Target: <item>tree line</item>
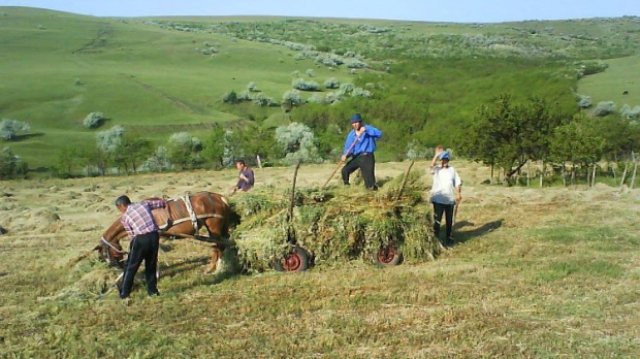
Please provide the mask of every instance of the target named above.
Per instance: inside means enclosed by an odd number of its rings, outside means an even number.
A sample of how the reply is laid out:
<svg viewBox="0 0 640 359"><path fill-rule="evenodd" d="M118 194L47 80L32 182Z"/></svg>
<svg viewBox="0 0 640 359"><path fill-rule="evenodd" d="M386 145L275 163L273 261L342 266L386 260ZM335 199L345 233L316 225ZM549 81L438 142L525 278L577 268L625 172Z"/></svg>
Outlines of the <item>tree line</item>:
<svg viewBox="0 0 640 359"><path fill-rule="evenodd" d="M603 160L607 164L622 162L631 158L640 146L640 127L637 121L614 114L606 117L589 116L585 111L580 110L573 114L561 113L550 101L537 97L532 97L525 101L516 102L510 94L503 94L478 108L475 118L464 131L465 135L459 139L461 154L473 160L484 163L492 168L492 179L494 167L500 169L504 180L509 184L513 184L517 176L525 165L535 161L542 164L541 173L545 173L548 166L554 172L559 173L564 183L569 175L574 182L577 176L588 177L597 164Z"/></svg>

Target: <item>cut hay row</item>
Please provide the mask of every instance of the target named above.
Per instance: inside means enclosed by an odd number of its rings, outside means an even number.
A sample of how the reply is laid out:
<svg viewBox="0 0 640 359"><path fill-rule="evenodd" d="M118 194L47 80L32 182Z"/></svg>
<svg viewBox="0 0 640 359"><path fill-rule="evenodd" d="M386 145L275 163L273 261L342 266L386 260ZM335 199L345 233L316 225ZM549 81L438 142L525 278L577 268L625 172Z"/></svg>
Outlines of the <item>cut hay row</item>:
<svg viewBox="0 0 640 359"><path fill-rule="evenodd" d="M401 250L405 261L414 263L433 259L443 249L433 235L430 205L423 198L426 190L422 178L414 172L409 175L403 189L404 176L400 176L382 185L379 191L367 191L362 186L336 187L326 189L310 188L295 192L293 214L289 222L287 213L290 202L290 192L280 192L272 188L264 188L235 197L231 203L244 220L233 233L240 259L248 271L263 271L271 268L292 250L294 244L307 250L316 264L355 259L374 260L381 250L390 247Z"/></svg>

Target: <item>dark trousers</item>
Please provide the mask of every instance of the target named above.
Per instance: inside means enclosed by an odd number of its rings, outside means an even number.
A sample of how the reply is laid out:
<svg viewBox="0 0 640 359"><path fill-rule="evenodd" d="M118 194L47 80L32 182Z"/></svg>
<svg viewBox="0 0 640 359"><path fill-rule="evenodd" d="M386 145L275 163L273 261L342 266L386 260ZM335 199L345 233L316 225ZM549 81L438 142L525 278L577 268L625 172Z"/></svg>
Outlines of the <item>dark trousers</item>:
<svg viewBox="0 0 640 359"><path fill-rule="evenodd" d="M145 264L145 273L148 295L154 295L158 293L157 284L157 279L156 275L159 245L159 236L157 231L142 235L138 235L131 241L129 255L125 269L120 293L120 297L124 298L128 297L133 286L133 280L142 261L144 258Z"/></svg>
<svg viewBox="0 0 640 359"><path fill-rule="evenodd" d="M358 169L360 169L365 183L366 188L371 189L377 189L375 178L375 157L373 153L369 153L365 154L361 154L353 157L342 169L342 178L345 185L349 185L349 178L352 173Z"/></svg>
<svg viewBox="0 0 640 359"><path fill-rule="evenodd" d="M452 225L454 208L455 204L444 204L433 202L434 210L434 223L433 227L435 236L437 237L439 236L440 228L443 212L444 212L446 219L446 243L451 244Z"/></svg>

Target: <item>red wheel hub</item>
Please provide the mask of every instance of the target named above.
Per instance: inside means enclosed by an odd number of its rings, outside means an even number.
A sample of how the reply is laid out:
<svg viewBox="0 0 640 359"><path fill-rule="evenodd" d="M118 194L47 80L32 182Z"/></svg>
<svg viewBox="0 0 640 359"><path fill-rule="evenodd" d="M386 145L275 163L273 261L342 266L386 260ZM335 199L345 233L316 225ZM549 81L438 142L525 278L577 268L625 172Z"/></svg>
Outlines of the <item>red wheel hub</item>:
<svg viewBox="0 0 640 359"><path fill-rule="evenodd" d="M389 247L381 248L378 253L378 259L380 263L384 263L387 264L392 262L396 256L397 254L396 249L390 246Z"/></svg>
<svg viewBox="0 0 640 359"><path fill-rule="evenodd" d="M302 265L302 258L295 252L291 252L283 261L283 267L285 271L297 271Z"/></svg>

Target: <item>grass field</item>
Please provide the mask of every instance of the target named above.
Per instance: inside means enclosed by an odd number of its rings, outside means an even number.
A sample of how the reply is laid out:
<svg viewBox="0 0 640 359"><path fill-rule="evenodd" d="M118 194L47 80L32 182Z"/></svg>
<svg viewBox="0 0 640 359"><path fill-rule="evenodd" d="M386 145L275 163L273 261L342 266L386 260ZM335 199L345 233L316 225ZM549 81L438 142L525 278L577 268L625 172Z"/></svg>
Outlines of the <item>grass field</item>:
<svg viewBox="0 0 640 359"><path fill-rule="evenodd" d="M594 105L601 101L614 101L618 110L625 104L631 107L640 106L640 81L637 77L629 74L640 73L640 56L632 56L618 59L612 59L604 61L610 66L604 72L588 76L582 79L578 83L578 93L584 95L591 96L593 101Z"/></svg>
<svg viewBox="0 0 640 359"><path fill-rule="evenodd" d="M72 260L96 244L103 230L118 216L112 202L116 196L126 192L135 200L154 195L176 196L188 191L207 190L225 192L234 181L234 171L204 171L124 177L4 182L0 202L0 225L10 231L0 237L3 260L0 271L0 358L152 357L349 358L428 358L439 357L528 358L632 358L640 356L640 239L638 221L640 193L597 184L594 188L546 188L506 187L480 185L489 175L488 169L464 162L455 164L465 182L455 230L457 245L430 263L382 268L358 260L330 266L317 266L301 274L269 272L255 275L203 274L210 249L200 244L178 240L162 242L160 296L149 300L139 284L128 306L119 300L111 284L117 273L91 258L72 265ZM257 186L274 186L274 190L284 190L291 180L292 168L257 169ZM302 188L321 185L333 170L333 165L302 166L298 182ZM378 179L402 174L408 163L378 164ZM427 163L420 162L413 168L423 172Z"/></svg>

